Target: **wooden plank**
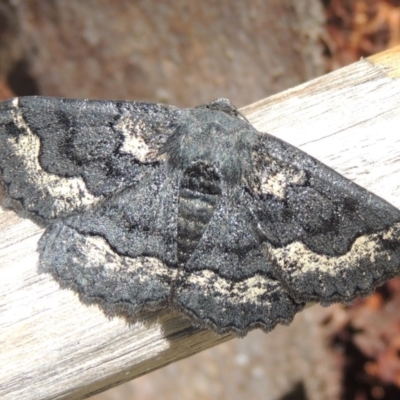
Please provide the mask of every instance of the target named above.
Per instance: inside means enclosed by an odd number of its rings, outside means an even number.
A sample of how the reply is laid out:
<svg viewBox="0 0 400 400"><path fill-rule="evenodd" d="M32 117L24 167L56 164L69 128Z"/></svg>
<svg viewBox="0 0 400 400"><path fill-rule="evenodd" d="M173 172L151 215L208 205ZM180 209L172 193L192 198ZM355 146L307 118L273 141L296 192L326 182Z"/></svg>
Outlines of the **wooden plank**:
<svg viewBox="0 0 400 400"><path fill-rule="evenodd" d="M12 211L0 209L0 398L5 399L25 398L36 399L83 398L230 339L229 335L222 336L192 328L186 319L169 310L151 315L145 315L129 325L121 318L108 319L96 306L83 306L72 291L62 290L48 275L39 275L36 270L37 257L36 248L42 229L31 222L20 218ZM393 49L266 99L247 107L243 111L258 130L271 133L301 148L353 180L400 208L400 79L400 46Z"/></svg>

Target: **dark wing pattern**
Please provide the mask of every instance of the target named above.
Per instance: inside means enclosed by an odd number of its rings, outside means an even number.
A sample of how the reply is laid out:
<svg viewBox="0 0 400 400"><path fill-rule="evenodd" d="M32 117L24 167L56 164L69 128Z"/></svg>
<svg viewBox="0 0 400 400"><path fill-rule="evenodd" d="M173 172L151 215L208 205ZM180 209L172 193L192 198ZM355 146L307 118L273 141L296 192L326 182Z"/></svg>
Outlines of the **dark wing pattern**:
<svg viewBox="0 0 400 400"><path fill-rule="evenodd" d="M400 258L400 211L382 199L350 181L298 149L269 135L263 135L254 153L255 181L252 188L255 198L253 209L264 236L264 251L275 265L275 270L292 297L299 301L316 301L326 305L339 301L346 303L353 301L358 296L368 295L376 286L399 274Z"/></svg>
<svg viewBox="0 0 400 400"><path fill-rule="evenodd" d="M124 309L132 317L142 311L171 306L181 310L197 326L210 327L218 333L234 332L241 337L257 326L269 332L278 323L289 323L307 301L316 301L325 305L336 301L351 302L358 296L367 294L385 280L399 274L400 258L400 211L383 200L351 182L301 151L269 135L258 133L228 100L222 99L189 110L156 104L112 101L74 100L32 97L0 102L0 172L13 206L49 225L40 241L40 271L51 273L61 286L74 289L85 303L99 303L109 315Z"/></svg>
<svg viewBox="0 0 400 400"><path fill-rule="evenodd" d="M257 326L269 332L278 323L289 324L296 313L304 307L304 302L294 300L279 280L273 265L263 253L263 240L252 212L253 198L240 187L237 187L227 196L223 196L196 249L179 274L175 287L173 300L178 308L190 316L201 326L209 326L219 333L232 330L241 337Z"/></svg>
<svg viewBox="0 0 400 400"><path fill-rule="evenodd" d="M158 162L158 152L167 138L173 131L176 118L180 111L175 107L156 104L114 101L78 100L38 97L18 98L0 103L0 169L3 181L7 187L9 196L24 209L40 219L46 221L93 204L113 193L138 182L147 165Z"/></svg>
<svg viewBox="0 0 400 400"><path fill-rule="evenodd" d="M176 225L178 197L174 175L167 174L164 166L157 166L147 171L140 182L133 188L127 188L84 212L75 213L50 225L40 241L40 271L52 273L62 286L75 289L85 303L100 303L108 314L114 314L119 311L124 310L134 315L144 309L152 309L161 308L169 304L170 290L177 273L176 262Z"/></svg>

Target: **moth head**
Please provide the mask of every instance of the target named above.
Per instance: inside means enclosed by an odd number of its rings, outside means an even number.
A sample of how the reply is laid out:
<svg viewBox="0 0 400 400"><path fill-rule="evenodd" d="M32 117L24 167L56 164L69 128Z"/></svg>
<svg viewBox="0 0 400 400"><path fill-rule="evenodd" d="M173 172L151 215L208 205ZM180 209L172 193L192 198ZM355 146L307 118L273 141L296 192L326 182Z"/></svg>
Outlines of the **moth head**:
<svg viewBox="0 0 400 400"><path fill-rule="evenodd" d="M197 106L195 109L200 109L214 111L222 112L230 116L246 122L249 123L249 122L245 116L231 103L229 99L225 98L219 98L209 103Z"/></svg>
<svg viewBox="0 0 400 400"><path fill-rule="evenodd" d="M251 171L251 149L257 133L249 123L236 115L219 108L214 109L211 102L209 109L204 106L193 109L185 109L178 120L175 131L168 139L163 147L162 152L171 167L183 172L197 163L204 163L211 166L218 174L223 182L229 185L239 185Z"/></svg>

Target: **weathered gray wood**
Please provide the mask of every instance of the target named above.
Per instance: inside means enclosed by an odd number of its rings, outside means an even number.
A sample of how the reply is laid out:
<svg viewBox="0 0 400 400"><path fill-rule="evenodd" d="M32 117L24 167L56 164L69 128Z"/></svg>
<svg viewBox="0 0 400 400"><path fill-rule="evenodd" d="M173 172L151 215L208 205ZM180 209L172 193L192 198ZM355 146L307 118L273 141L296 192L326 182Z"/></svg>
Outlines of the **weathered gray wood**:
<svg viewBox="0 0 400 400"><path fill-rule="evenodd" d="M200 331L191 327L187 320L172 312L166 311L146 316L129 326L122 318L107 319L96 306L84 307L70 290L62 290L46 275L38 275L35 267L37 260L36 245L42 230L30 221L21 219L12 211L0 209L0 398L5 399L78 399L108 388L227 340L230 336L219 337L208 331ZM243 111L258 130L271 133L303 149L351 179L400 207L400 79L400 46L389 52L365 60L247 107Z"/></svg>

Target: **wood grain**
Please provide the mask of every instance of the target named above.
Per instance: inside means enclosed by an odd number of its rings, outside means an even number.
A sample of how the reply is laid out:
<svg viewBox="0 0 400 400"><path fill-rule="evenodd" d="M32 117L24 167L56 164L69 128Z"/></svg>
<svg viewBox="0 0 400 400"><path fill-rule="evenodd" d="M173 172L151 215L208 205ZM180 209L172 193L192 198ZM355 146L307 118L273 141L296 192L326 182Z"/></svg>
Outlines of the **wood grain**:
<svg viewBox="0 0 400 400"><path fill-rule="evenodd" d="M37 257L36 248L42 229L30 221L18 217L13 211L0 209L0 398L5 399L80 399L113 386L230 339L230 335L218 336L209 331L194 329L186 319L168 310L143 317L129 324L122 318L109 319L95 306L83 306L72 291L62 290L48 275L39 275L36 270ZM268 132L301 148L339 172L394 204L400 208L400 68L400 46L390 50L246 107L243 111L258 130Z"/></svg>

